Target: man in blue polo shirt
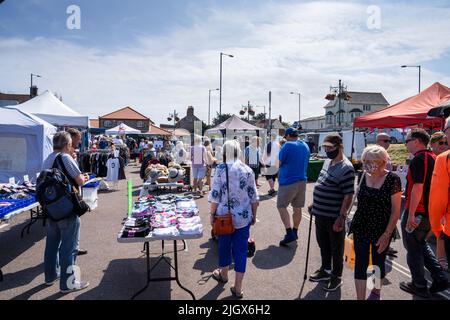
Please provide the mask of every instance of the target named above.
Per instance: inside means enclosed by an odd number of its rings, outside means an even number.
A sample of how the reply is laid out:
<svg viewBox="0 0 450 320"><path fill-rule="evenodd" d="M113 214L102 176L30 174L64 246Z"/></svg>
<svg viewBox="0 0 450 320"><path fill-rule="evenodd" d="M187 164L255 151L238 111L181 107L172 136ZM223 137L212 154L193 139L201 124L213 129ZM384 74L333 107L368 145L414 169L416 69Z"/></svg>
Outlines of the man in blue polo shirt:
<svg viewBox="0 0 450 320"><path fill-rule="evenodd" d="M288 128L285 133L285 137L287 141L280 150L279 157L280 164L279 171L279 187L277 201L277 207L279 211L281 219L286 229L286 234L283 240L280 241L280 245L285 245L298 239L297 233L301 220L302 214L301 210L305 203L305 197L307 178L307 168L309 163L310 151L308 145L302 141L298 141L298 131L292 128ZM287 208L291 203L293 210L293 230L291 227L290 217Z"/></svg>

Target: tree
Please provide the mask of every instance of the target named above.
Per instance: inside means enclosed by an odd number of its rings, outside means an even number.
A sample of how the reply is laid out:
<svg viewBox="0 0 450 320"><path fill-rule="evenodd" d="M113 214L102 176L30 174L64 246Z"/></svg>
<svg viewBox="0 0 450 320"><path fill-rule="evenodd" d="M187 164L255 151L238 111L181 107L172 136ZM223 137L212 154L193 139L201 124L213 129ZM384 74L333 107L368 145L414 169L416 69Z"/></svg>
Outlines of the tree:
<svg viewBox="0 0 450 320"><path fill-rule="evenodd" d="M266 118L264 113L259 113L253 116L253 121L257 122L260 121L265 120Z"/></svg>
<svg viewBox="0 0 450 320"><path fill-rule="evenodd" d="M216 114L216 116L212 121L212 125L213 127L217 126L231 117L232 117L232 114L223 114L219 115L218 111Z"/></svg>

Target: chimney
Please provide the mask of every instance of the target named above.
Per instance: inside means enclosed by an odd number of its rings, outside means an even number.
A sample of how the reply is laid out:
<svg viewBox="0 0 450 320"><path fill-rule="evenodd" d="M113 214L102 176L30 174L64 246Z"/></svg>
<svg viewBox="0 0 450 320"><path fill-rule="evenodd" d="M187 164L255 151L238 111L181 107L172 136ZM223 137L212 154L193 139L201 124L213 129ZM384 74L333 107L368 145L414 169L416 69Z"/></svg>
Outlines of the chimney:
<svg viewBox="0 0 450 320"><path fill-rule="evenodd" d="M282 122L282 117L283 116L279 115L279 121Z"/></svg>
<svg viewBox="0 0 450 320"><path fill-rule="evenodd" d="M193 106L189 106L187 110L187 116L194 116L194 110Z"/></svg>
<svg viewBox="0 0 450 320"><path fill-rule="evenodd" d="M37 86L34 86L30 87L30 98L33 98L37 96L38 94L38 88Z"/></svg>

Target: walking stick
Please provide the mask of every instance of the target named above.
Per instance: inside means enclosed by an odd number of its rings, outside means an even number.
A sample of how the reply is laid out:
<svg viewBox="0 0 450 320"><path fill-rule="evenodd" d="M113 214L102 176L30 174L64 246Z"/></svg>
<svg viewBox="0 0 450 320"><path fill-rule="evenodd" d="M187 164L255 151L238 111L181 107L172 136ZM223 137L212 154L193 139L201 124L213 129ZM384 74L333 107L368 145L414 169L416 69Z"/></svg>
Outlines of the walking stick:
<svg viewBox="0 0 450 320"><path fill-rule="evenodd" d="M309 232L308 236L307 253L306 258L305 269L304 280L308 279L307 278L307 271L309 258L310 242L311 235L312 223L313 218L312 216L311 209L308 209L308 211L310 214Z"/></svg>

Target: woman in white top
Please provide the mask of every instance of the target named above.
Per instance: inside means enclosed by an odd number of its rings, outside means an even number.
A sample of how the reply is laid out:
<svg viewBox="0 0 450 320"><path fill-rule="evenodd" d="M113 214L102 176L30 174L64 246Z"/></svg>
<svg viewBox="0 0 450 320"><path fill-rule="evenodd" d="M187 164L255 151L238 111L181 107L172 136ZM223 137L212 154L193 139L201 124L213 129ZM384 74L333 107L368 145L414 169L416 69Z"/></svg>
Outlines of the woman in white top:
<svg viewBox="0 0 450 320"><path fill-rule="evenodd" d="M228 277L229 267L234 259L235 279L234 287L229 288L235 298L243 298L242 284L244 275L246 268L248 243L250 228L256 221L257 209L259 202L253 171L239 159L241 152L239 144L236 140L226 141L223 147L224 151L223 163L216 167L213 182L212 191L210 192L208 200L211 205L210 209L211 217L210 221L212 226L214 221L214 215L224 215L231 211L233 224L236 230L232 234L219 236L219 268L214 271L212 277L220 283L224 283L228 282Z"/></svg>

